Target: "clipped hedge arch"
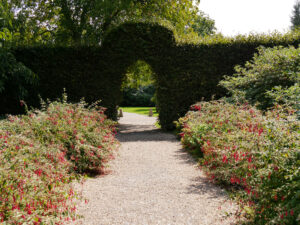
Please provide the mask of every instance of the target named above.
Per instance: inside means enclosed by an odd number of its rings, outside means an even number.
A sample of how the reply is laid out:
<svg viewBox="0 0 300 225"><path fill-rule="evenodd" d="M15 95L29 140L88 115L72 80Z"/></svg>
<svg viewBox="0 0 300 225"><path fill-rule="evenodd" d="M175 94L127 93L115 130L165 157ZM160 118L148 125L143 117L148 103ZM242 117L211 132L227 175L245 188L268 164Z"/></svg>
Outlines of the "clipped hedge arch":
<svg viewBox="0 0 300 225"><path fill-rule="evenodd" d="M65 87L71 100L78 101L81 97L85 97L86 101L91 102L102 98L102 105L108 108L107 113L110 117L116 119L117 114L116 107L120 102L121 96L120 88L125 76L127 68L138 60L143 60L152 67L157 85L157 93L160 123L165 130L174 128L173 122L185 114L191 104L202 99L210 99L213 94L216 98L224 96L226 92L217 85L224 75L233 74L235 65L240 65L251 59L258 46L263 45L269 47L277 45L291 45L298 46L300 42L300 34L271 36L256 36L210 40L197 43L177 43L171 30L157 24L141 23L126 23L110 31L105 38L102 47L57 47L53 46L21 47L13 49L16 58L40 76L40 83L38 87L31 90L31 96L27 101L32 105L38 105L37 92L43 97L52 99L60 96Z"/></svg>

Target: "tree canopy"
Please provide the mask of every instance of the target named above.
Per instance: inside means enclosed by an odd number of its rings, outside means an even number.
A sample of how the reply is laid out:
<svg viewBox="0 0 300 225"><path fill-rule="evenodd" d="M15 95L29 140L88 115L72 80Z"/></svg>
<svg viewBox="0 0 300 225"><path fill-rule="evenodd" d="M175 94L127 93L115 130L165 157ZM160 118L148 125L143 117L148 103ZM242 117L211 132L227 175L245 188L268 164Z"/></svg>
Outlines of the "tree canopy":
<svg viewBox="0 0 300 225"><path fill-rule="evenodd" d="M292 30L294 30L300 27L300 1L298 0L297 0L293 8L291 20L292 25L291 29L292 27Z"/></svg>
<svg viewBox="0 0 300 225"><path fill-rule="evenodd" d="M101 44L101 42L110 29L125 22L155 22L172 27L175 33L180 36L189 35L199 35L201 36L214 33L214 21L210 19L198 9L199 0L113 0L115 1L107 0L1 0L0 18L6 21L7 28L12 34L15 41L19 43L38 42L47 42L64 45L93 45Z"/></svg>

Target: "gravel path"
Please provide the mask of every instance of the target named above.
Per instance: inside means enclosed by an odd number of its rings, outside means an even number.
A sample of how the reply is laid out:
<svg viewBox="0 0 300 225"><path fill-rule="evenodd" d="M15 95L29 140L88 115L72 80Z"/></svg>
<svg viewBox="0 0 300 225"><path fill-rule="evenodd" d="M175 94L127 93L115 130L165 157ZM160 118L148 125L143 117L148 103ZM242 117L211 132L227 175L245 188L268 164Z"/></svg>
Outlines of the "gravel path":
<svg viewBox="0 0 300 225"><path fill-rule="evenodd" d="M206 224L232 224L234 220L230 217L225 217L225 212L234 212L235 207L228 199L224 191L218 187L208 182L202 172L196 167L197 163L186 153L182 150L180 142L171 134L162 132L154 127L155 118L129 113L124 113L124 117L120 119L120 131L117 137L121 143L121 147L116 158L111 164L112 173L101 177L89 179L83 184L83 196L90 200L87 204L81 203L78 207L78 213L84 216L84 219L77 221L76 224L96 225L125 224L131 225L140 224L189 224L193 225Z"/></svg>

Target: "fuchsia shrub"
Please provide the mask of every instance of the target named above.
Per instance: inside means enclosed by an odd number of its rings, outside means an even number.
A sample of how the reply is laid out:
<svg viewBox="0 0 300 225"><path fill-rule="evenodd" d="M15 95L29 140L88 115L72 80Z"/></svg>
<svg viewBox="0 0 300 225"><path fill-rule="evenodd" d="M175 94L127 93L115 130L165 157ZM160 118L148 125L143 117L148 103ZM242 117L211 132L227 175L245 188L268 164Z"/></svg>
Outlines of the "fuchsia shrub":
<svg viewBox="0 0 300 225"><path fill-rule="evenodd" d="M210 102L202 102L192 106L189 112L177 122L177 126L181 131L181 140L185 148L198 155L200 166L211 180L232 189L241 207L237 215L255 224L296 224L300 218L300 178L299 123L293 109L283 108L279 106L263 115L256 109L248 105L233 105L220 100Z"/></svg>
<svg viewBox="0 0 300 225"><path fill-rule="evenodd" d="M106 119L102 108L85 108L85 103L69 104L65 102L51 102L43 111L32 111L24 116L11 116L6 120L0 121L0 222L7 224L60 224L67 220L76 218L76 207L71 201L79 196L72 189L71 182L75 179L82 180L80 173L91 172L100 172L106 166L108 161L113 158L113 152L116 148L118 143L114 137L115 133L115 122Z"/></svg>

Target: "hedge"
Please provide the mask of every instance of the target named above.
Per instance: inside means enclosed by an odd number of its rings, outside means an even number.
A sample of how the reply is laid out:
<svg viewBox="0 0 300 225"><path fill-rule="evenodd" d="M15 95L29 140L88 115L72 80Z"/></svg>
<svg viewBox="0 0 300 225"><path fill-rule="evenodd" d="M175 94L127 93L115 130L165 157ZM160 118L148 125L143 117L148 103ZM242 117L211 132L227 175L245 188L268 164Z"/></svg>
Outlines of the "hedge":
<svg viewBox="0 0 300 225"><path fill-rule="evenodd" d="M173 122L186 113L190 105L203 98L207 100L214 95L216 99L225 95L225 90L217 85L223 76L234 74L234 65L242 65L252 58L257 48L262 45L268 47L279 45L287 46L292 45L297 47L300 43L300 33L292 33L284 35L271 35L267 36L251 35L247 37L239 36L235 38L225 38L219 37L192 42L176 41L171 30L157 24L141 23L126 23L110 31L100 47L59 47L51 46L17 47L12 50L16 58L23 63L34 72L39 75L40 83L39 87L31 92L31 96L27 101L32 105L38 105L37 93L44 98L55 98L61 95L63 88L66 88L71 100L77 101L83 96L87 102L92 102L98 99L102 99L102 105L108 108L107 115L111 118L116 119L117 113L116 107L120 102L122 96L121 85L124 80L127 68L138 60L143 60L150 65L154 73L157 86L157 101L160 123L164 129L174 129Z"/></svg>

